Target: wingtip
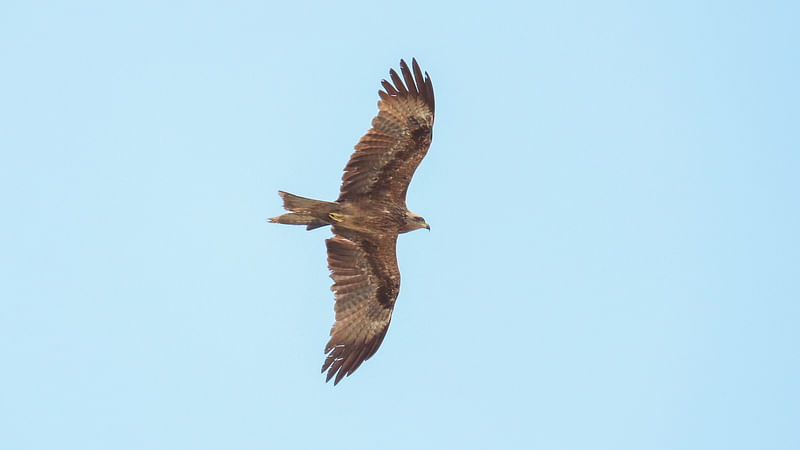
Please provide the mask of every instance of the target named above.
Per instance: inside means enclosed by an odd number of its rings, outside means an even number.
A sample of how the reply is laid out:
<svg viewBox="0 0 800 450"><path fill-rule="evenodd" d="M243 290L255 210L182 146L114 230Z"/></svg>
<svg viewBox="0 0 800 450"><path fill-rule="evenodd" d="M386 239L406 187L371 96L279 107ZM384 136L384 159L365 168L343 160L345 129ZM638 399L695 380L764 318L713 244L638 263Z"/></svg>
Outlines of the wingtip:
<svg viewBox="0 0 800 450"><path fill-rule="evenodd" d="M334 386L336 386L346 375L346 373L344 371L340 370L337 374L335 379L334 382Z"/></svg>
<svg viewBox="0 0 800 450"><path fill-rule="evenodd" d="M342 378L344 372L341 369L334 371L333 368L329 368L326 377L326 383L330 382L333 378L333 385L336 386ZM321 373L325 373L327 367L323 366Z"/></svg>

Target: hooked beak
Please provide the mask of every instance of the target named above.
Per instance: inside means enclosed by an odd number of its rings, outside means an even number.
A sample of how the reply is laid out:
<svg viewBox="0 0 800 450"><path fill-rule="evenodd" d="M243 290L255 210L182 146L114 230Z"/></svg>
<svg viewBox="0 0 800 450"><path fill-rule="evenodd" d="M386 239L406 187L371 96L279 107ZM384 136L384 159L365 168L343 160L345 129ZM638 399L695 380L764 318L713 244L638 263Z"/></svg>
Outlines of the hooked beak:
<svg viewBox="0 0 800 450"><path fill-rule="evenodd" d="M426 222L425 227L429 232L431 230L430 225L429 226Z"/></svg>

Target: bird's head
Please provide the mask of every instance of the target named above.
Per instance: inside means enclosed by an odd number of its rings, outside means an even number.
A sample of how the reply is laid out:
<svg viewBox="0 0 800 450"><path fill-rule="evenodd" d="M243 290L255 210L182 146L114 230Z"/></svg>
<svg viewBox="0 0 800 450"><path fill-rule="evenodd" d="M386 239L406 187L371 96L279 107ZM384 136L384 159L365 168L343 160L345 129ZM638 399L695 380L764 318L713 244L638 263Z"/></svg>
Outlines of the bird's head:
<svg viewBox="0 0 800 450"><path fill-rule="evenodd" d="M423 217L409 211L406 211L406 223L404 228L402 232L407 232L422 228L430 230L430 227L427 223Z"/></svg>

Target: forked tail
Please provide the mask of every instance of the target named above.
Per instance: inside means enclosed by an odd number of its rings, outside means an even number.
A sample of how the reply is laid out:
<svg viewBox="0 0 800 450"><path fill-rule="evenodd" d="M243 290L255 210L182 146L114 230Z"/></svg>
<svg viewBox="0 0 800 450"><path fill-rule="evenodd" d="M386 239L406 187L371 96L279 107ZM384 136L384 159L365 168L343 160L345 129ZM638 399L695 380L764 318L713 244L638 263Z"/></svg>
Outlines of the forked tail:
<svg viewBox="0 0 800 450"><path fill-rule="evenodd" d="M276 217L270 218L269 222L294 225L307 225L307 231L324 226L330 223L327 219L329 214L336 208L337 204L323 201L306 198L295 195L282 191L277 191L283 200L283 207L290 212Z"/></svg>

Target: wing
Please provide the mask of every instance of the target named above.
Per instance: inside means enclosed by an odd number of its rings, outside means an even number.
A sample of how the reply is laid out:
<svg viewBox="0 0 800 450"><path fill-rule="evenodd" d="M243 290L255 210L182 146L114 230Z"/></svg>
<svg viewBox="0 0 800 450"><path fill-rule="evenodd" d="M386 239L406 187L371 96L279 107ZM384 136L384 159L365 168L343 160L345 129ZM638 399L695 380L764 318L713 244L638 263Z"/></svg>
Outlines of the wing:
<svg viewBox="0 0 800 450"><path fill-rule="evenodd" d="M326 382L335 376L334 384L355 371L361 364L375 353L382 342L390 323L393 307L399 291L400 278L395 251L396 235L375 243L365 240L354 242L338 235L326 240L328 255L328 263L334 283L331 288L335 294L335 322L330 333L331 338L325 349L327 355L321 371L328 371Z"/></svg>
<svg viewBox="0 0 800 450"><path fill-rule="evenodd" d="M392 83L382 79L383 90L379 91L378 114L372 121L372 128L359 140L351 157L344 170L343 180L338 201L351 200L358 197L368 196L372 198L383 197L395 202L405 202L407 189L414 172L426 153L431 142L434 117L434 97L432 84L426 72L424 77L415 59L412 60L413 74L404 61L399 62L402 78L393 70L389 70Z"/></svg>

